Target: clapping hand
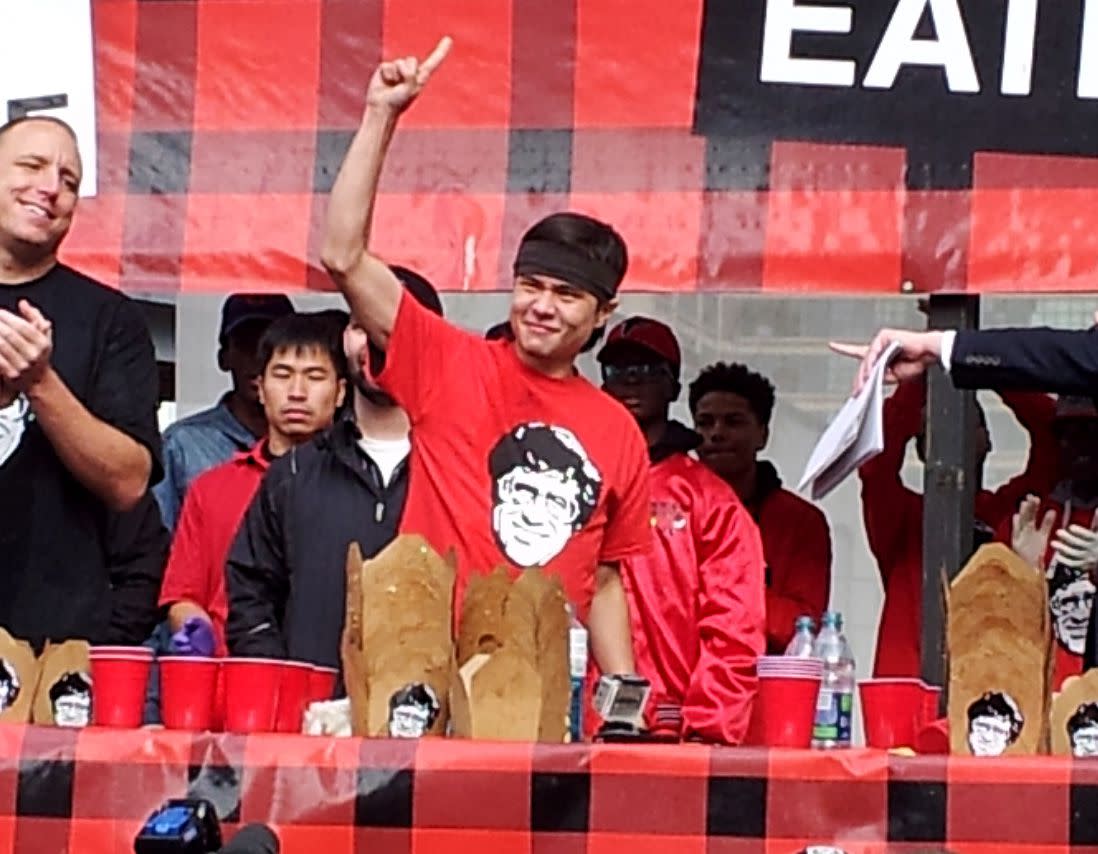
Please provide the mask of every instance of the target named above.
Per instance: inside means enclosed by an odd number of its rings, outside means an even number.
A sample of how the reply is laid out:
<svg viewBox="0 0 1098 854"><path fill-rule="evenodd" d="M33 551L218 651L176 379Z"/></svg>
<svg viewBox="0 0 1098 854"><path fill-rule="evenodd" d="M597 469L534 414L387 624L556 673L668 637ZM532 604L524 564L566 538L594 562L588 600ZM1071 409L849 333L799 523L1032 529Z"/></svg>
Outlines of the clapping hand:
<svg viewBox="0 0 1098 854"><path fill-rule="evenodd" d="M1092 518L1090 527L1078 524L1071 524L1056 531L1052 544L1055 557L1058 562L1070 567L1078 569L1093 570L1098 564L1098 513L1097 509Z"/></svg>

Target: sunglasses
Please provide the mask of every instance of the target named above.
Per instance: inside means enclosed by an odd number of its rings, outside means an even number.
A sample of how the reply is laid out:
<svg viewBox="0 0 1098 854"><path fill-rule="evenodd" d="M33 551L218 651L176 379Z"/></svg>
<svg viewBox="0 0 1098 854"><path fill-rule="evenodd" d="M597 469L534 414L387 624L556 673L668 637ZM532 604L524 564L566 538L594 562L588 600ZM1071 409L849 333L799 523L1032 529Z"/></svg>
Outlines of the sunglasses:
<svg viewBox="0 0 1098 854"><path fill-rule="evenodd" d="M662 361L653 363L639 363L624 365L605 364L601 366L601 373L604 382L644 382L664 378L675 379L671 367Z"/></svg>

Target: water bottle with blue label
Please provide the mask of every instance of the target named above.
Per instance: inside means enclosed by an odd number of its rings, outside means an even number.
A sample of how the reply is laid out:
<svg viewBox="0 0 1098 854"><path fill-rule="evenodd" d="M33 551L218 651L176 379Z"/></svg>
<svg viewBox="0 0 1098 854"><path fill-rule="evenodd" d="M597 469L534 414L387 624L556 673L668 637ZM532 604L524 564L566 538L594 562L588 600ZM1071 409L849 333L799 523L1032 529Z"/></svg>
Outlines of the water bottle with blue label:
<svg viewBox="0 0 1098 854"><path fill-rule="evenodd" d="M846 748L851 747L854 692L856 683L854 658L842 630L842 616L837 612L828 611L824 614L821 630L817 636L813 652L815 657L823 659L824 667L813 734L813 747L825 749Z"/></svg>
<svg viewBox="0 0 1098 854"><path fill-rule="evenodd" d="M571 685L571 697L569 713L569 740L576 743L584 741L584 722L585 688L588 664L588 631L576 617L574 609L569 605L568 609L570 621L569 638L569 654Z"/></svg>

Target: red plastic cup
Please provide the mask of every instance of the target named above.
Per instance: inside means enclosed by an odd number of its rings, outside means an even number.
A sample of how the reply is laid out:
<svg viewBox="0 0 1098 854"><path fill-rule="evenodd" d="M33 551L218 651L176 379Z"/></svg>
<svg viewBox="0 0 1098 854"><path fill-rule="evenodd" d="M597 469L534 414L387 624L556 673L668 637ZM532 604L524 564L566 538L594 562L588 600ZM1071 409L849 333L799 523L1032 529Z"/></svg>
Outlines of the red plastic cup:
<svg viewBox="0 0 1098 854"><path fill-rule="evenodd" d="M279 689L282 674L281 662L269 659L245 658L227 658L222 663L225 681L225 730L234 733L262 733L275 731Z"/></svg>
<svg viewBox="0 0 1098 854"><path fill-rule="evenodd" d="M308 700L308 691L312 667L309 663L285 661L280 663L281 670L275 728L278 733L302 733L304 711Z"/></svg>
<svg viewBox="0 0 1098 854"><path fill-rule="evenodd" d="M771 747L807 748L811 746L812 733L821 681L820 677L772 676L759 674L757 704L762 743Z"/></svg>
<svg viewBox="0 0 1098 854"><path fill-rule="evenodd" d="M92 722L98 726L121 728L139 728L143 722L147 683L152 659L138 656L100 656L91 656L90 663L92 682Z"/></svg>
<svg viewBox="0 0 1098 854"><path fill-rule="evenodd" d="M918 754L945 755L951 753L949 722L947 718L941 718L925 723L916 735L914 748Z"/></svg>
<svg viewBox="0 0 1098 854"><path fill-rule="evenodd" d="M942 692L942 688L922 682L921 684L923 699L922 715L920 721L920 725L925 725L940 718L939 705Z"/></svg>
<svg viewBox="0 0 1098 854"><path fill-rule="evenodd" d="M320 702L331 700L334 692L338 674L338 669L312 664L309 677L307 696L307 703Z"/></svg>
<svg viewBox="0 0 1098 854"><path fill-rule="evenodd" d="M916 734L921 726L925 703L923 690L924 685L919 679L890 678L865 680L859 683L859 692L861 701L866 742L868 747L883 749L914 746Z"/></svg>
<svg viewBox="0 0 1098 854"><path fill-rule="evenodd" d="M102 657L125 656L151 658L155 655L151 648L138 645L136 646L104 645L90 647L89 654L91 658Z"/></svg>
<svg viewBox="0 0 1098 854"><path fill-rule="evenodd" d="M161 717L165 728L194 731L207 731L213 728L216 692L221 661L214 658L179 656L168 656L159 658L161 685Z"/></svg>

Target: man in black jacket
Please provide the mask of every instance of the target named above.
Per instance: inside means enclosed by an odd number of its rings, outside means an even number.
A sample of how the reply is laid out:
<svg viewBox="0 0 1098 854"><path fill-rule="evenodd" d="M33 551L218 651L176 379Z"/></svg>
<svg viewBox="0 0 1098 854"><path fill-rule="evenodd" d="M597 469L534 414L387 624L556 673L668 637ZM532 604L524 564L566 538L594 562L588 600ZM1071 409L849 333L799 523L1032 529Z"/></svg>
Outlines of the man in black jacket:
<svg viewBox="0 0 1098 854"><path fill-rule="evenodd" d="M377 553L395 537L406 497L409 426L408 416L362 373L362 352L368 348L374 361L384 357L369 344L364 330L351 322L343 338L354 391L352 409L327 432L273 462L244 520L229 555L227 573L229 604L227 639L230 655L292 659L339 668L340 644L345 605L345 570L348 545L354 540L367 558ZM407 289L423 305L441 316L441 302L433 287L416 273L397 267L393 268Z"/></svg>

